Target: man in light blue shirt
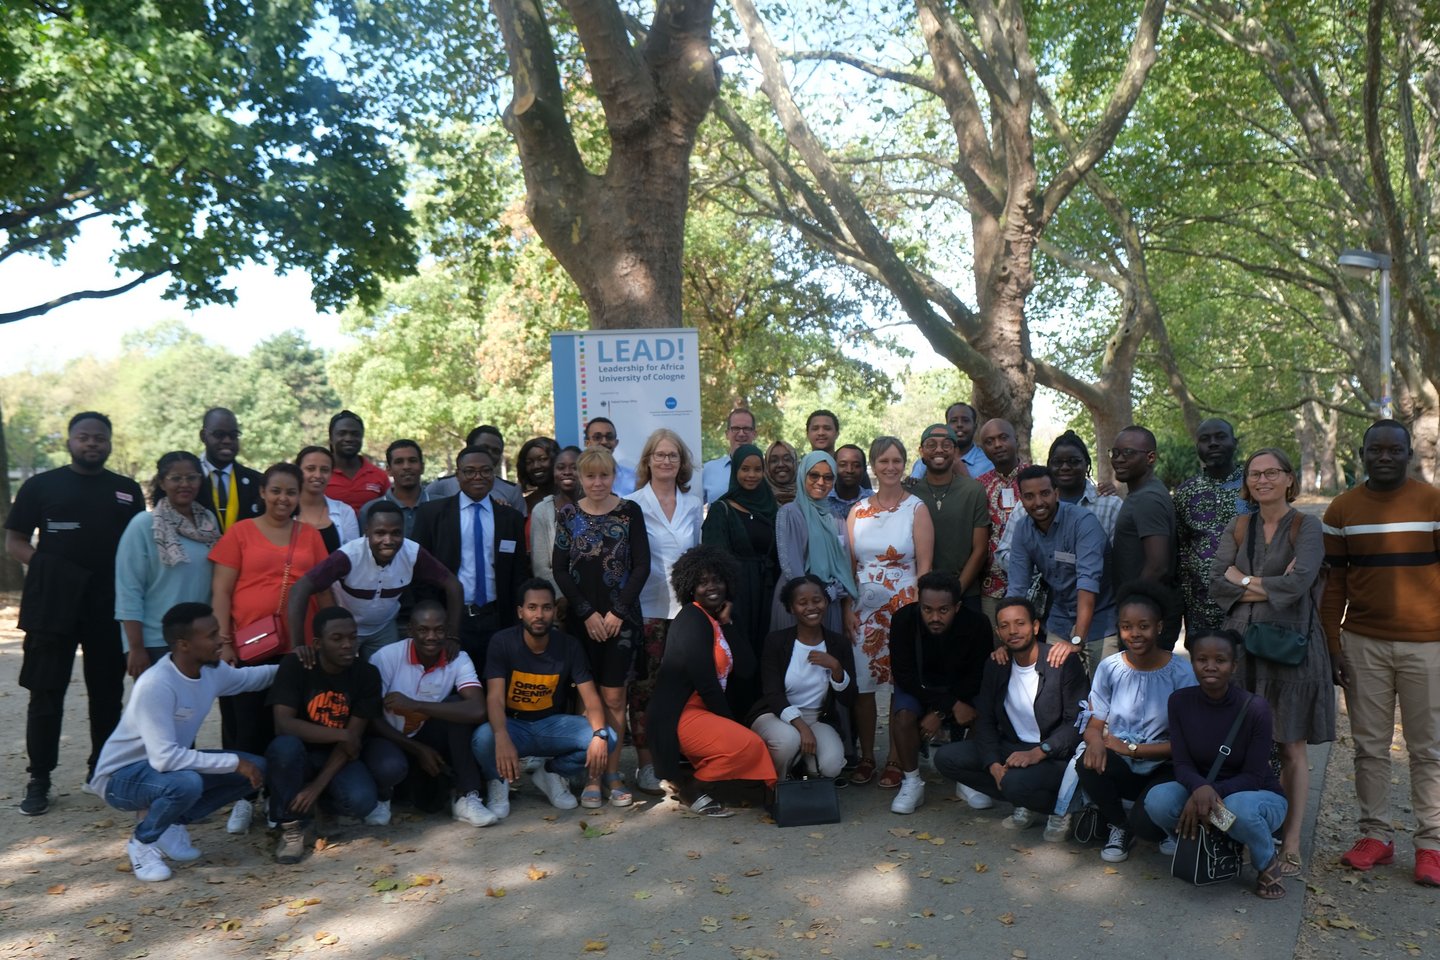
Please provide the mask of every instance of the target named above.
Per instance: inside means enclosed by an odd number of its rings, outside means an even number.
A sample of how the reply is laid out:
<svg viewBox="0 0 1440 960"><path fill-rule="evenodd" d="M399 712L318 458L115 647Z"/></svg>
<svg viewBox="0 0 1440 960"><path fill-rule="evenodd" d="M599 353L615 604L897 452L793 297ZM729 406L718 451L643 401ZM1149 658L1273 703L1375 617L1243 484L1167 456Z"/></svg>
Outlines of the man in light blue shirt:
<svg viewBox="0 0 1440 960"><path fill-rule="evenodd" d="M946 409L946 421L956 436L956 446L957 474L959 470L959 463L964 463L964 471L969 477L977 479L983 474L994 469L994 465L974 438L977 429L978 415L976 408L966 402L956 402ZM917 459L911 475L916 479L925 477L925 467L923 461Z"/></svg>
<svg viewBox="0 0 1440 960"><path fill-rule="evenodd" d="M711 503L722 499L729 488L731 468L731 455L741 444L754 442L757 434L754 414L748 409L741 406L731 410L726 421L726 435L729 451L726 455L705 462L702 468L702 484L705 503Z"/></svg>
<svg viewBox="0 0 1440 960"><path fill-rule="evenodd" d="M1051 608L1046 623L1052 666L1084 647L1089 672L1116 641L1116 614L1108 567L1109 543L1099 521L1085 508L1060 501L1051 468L1037 465L1023 468L1017 476L1023 514L1011 515L1012 542L1006 565L1011 594L1023 595L1034 571L1040 572L1051 595Z"/></svg>

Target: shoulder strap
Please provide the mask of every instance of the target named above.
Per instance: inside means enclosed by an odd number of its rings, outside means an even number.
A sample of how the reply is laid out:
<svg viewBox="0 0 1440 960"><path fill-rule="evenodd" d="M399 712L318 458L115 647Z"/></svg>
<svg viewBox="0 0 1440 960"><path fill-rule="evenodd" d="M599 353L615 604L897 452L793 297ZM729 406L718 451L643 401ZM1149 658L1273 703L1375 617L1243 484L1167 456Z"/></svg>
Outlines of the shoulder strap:
<svg viewBox="0 0 1440 960"><path fill-rule="evenodd" d="M289 541L284 569L282 575L282 584L276 614L283 616L288 594L290 575L300 522L292 519Z"/></svg>
<svg viewBox="0 0 1440 960"><path fill-rule="evenodd" d="M1250 703L1253 698L1254 694L1247 694L1229 729L1206 778L1206 783L1213 783L1218 774L1224 759L1232 753L1232 745L1247 712Z"/></svg>
<svg viewBox="0 0 1440 960"><path fill-rule="evenodd" d="M1248 532L1250 518L1250 514L1241 514L1236 517L1236 522L1233 534L1237 549L1241 547Z"/></svg>

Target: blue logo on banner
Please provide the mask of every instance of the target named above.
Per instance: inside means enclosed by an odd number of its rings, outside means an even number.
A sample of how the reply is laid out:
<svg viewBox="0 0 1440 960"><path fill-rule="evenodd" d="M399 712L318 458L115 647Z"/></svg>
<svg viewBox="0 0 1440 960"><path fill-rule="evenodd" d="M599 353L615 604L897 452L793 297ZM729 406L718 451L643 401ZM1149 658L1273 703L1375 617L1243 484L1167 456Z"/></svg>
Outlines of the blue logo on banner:
<svg viewBox="0 0 1440 960"><path fill-rule="evenodd" d="M667 397L665 401L665 407L668 409L675 409L677 405L677 400L673 397Z"/></svg>

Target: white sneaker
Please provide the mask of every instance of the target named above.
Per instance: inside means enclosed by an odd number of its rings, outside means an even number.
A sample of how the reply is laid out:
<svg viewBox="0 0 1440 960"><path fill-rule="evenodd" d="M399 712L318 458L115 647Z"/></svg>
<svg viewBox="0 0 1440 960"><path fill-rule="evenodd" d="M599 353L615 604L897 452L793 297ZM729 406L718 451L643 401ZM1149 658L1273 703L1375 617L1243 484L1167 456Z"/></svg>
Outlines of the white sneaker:
<svg viewBox="0 0 1440 960"><path fill-rule="evenodd" d="M1016 806L1011 815L1003 820L1001 824L1004 828L1017 831L1027 829L1035 824L1038 819L1038 814L1022 806Z"/></svg>
<svg viewBox="0 0 1440 960"><path fill-rule="evenodd" d="M235 802L227 822L226 829L229 834L244 834L248 832L252 821L254 804L250 801L245 799L240 799Z"/></svg>
<svg viewBox="0 0 1440 960"><path fill-rule="evenodd" d="M912 775L908 774L903 777L891 806L891 813L905 815L912 814L924 801L924 781L918 774Z"/></svg>
<svg viewBox="0 0 1440 960"><path fill-rule="evenodd" d="M163 855L156 843L142 843L132 836L126 845L134 876L139 880L149 882L157 882L170 879L173 873L163 861Z"/></svg>
<svg viewBox="0 0 1440 960"><path fill-rule="evenodd" d="M634 779L635 787L642 792L652 795L663 795L663 787L651 764L647 764L635 770Z"/></svg>
<svg viewBox="0 0 1440 960"><path fill-rule="evenodd" d="M575 809L578 805L578 801L570 791L568 784L564 778L558 774L547 770L543 766L531 773L532 783L545 795L554 808L565 810Z"/></svg>
<svg viewBox="0 0 1440 960"><path fill-rule="evenodd" d="M987 795L973 789L962 783L956 783L956 797L965 801L972 810L985 810L994 807L995 801Z"/></svg>
<svg viewBox="0 0 1440 960"><path fill-rule="evenodd" d="M1164 856L1169 857L1173 857L1177 846L1177 837L1168 834L1159 844L1159 852Z"/></svg>
<svg viewBox="0 0 1440 960"><path fill-rule="evenodd" d="M152 845L157 848L163 856L178 862L189 862L199 859L202 855L201 851L194 847L185 826L177 823L168 827Z"/></svg>
<svg viewBox="0 0 1440 960"><path fill-rule="evenodd" d="M1044 841L1055 843L1063 842L1068 838L1071 827L1071 816L1067 814L1058 815L1054 814L1048 816L1042 837Z"/></svg>
<svg viewBox="0 0 1440 960"><path fill-rule="evenodd" d="M546 758L530 756L520 758L520 763L523 768L523 773L532 773L537 769L543 768Z"/></svg>
<svg viewBox="0 0 1440 960"><path fill-rule="evenodd" d="M498 819L502 820L508 817L510 811L509 784L505 779L497 779L488 782L487 805L490 812Z"/></svg>
<svg viewBox="0 0 1440 960"><path fill-rule="evenodd" d="M452 806L453 818L458 821L467 823L477 827L484 827L492 825L497 822L497 818L485 805L480 799L478 792L472 791L456 799Z"/></svg>
<svg viewBox="0 0 1440 960"><path fill-rule="evenodd" d="M392 821L391 800L377 800L376 805L363 819L364 824L372 826L386 826Z"/></svg>
<svg viewBox="0 0 1440 960"><path fill-rule="evenodd" d="M1131 836L1127 829L1116 826L1110 826L1107 841L1100 853L1100 858L1106 862L1115 863L1123 862L1128 859L1128 855L1131 844Z"/></svg>

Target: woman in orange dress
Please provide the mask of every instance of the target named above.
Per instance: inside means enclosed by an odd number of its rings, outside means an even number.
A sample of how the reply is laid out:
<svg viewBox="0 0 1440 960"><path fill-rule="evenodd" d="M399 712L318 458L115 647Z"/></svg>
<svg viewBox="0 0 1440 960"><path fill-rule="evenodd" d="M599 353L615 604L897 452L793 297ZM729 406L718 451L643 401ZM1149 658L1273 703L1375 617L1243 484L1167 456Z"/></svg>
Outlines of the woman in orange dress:
<svg viewBox="0 0 1440 960"><path fill-rule="evenodd" d="M733 813L705 792L703 783L733 780L754 780L773 788L777 778L767 746L759 736L733 718L724 692L730 677L737 669L737 660L751 656L748 644L730 644L722 625L728 618L731 588L738 578L735 560L721 548L701 545L684 552L671 569L672 588L683 608L672 621L649 710L648 733L657 776L670 781L682 803L694 812L713 817L729 817ZM681 770L681 757L692 763L693 775ZM742 665L753 673L753 663Z"/></svg>

